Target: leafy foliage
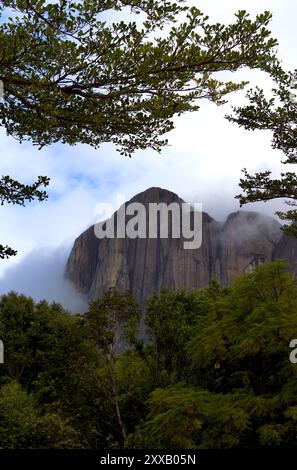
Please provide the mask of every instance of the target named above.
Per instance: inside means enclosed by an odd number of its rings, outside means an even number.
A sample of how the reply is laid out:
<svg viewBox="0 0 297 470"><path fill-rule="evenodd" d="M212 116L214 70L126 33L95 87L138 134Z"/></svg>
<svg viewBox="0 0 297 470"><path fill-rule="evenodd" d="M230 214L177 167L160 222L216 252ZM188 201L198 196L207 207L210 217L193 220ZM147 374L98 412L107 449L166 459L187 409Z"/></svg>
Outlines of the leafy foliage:
<svg viewBox="0 0 297 470"><path fill-rule="evenodd" d="M0 180L0 204L3 205L6 203L15 205L15 204L24 206L26 201L31 201L36 198L39 202L47 199L47 195L45 191L41 190L40 187L46 187L49 183L49 178L39 176L37 181L31 185L25 185L15 180L8 176L3 176ZM8 246L0 245L0 259L4 259L17 254L17 252Z"/></svg>
<svg viewBox="0 0 297 470"><path fill-rule="evenodd" d="M211 24L208 19L199 9L187 7L183 1L139 0L87 0L81 1L59 0L49 3L44 0L4 0L1 5L2 19L0 27L0 39L2 51L0 79L4 82L5 101L0 107L0 116L8 134L13 135L20 140L29 139L41 147L59 141L70 144L85 143L96 147L102 142L112 142L121 147L123 153L130 155L135 149L152 148L158 151L167 141L159 138L173 128L173 116L198 109L197 99L206 98L218 104L222 103L227 94L243 87L245 83L224 82L213 75L224 70L235 71L244 66L266 70L274 66L276 41L271 38L267 26L271 17L269 12L258 15L253 22L245 11L238 12L232 25ZM109 21L109 14L114 14L115 21ZM3 14L13 12L8 19Z"/></svg>
<svg viewBox="0 0 297 470"><path fill-rule="evenodd" d="M137 325L141 317L139 307L129 292L108 291L101 299L90 304L89 310L84 316L67 314L58 304L35 303L32 299L12 293L2 296L0 304L0 335L5 347L5 363L0 370L0 447L7 448L132 448L248 448L274 446L295 446L297 431L297 368L289 361L291 339L297 335L297 284L283 260L264 264L235 280L230 288L223 288L215 281L205 288L188 292L183 291L155 293L148 302L145 320L150 340L145 342L136 336Z"/></svg>
<svg viewBox="0 0 297 470"><path fill-rule="evenodd" d="M272 90L272 97L268 99L262 89L250 90L247 95L250 103L246 106L235 108L235 115L227 117L232 121L249 130L272 130L272 147L282 151L286 157L282 164L297 164L297 148L296 144L297 130L296 124L297 120L297 101L296 97L297 71L291 72L285 72L280 69L274 75L277 87ZM296 206L297 192L297 183L296 174L292 171L281 173L279 178L271 178L271 171L268 170L251 175L244 169L245 178L240 180L240 186L245 192L238 196L241 205L251 202L262 201L267 201L278 198L285 198L288 205L292 207ZM297 212L295 208L284 211L278 211L277 215L283 220L289 222L283 229L287 234L297 236Z"/></svg>
<svg viewBox="0 0 297 470"><path fill-rule="evenodd" d="M57 142L70 144L85 143L97 148L103 142L111 142L118 146L123 154L130 156L135 150L149 147L158 151L168 142L163 136L172 129L174 116L199 109L197 100L205 98L219 105L229 93L244 87L245 82L239 83L217 79L215 74L222 71L235 71L244 66L270 71L276 66L275 47L277 43L267 29L271 16L269 12L258 15L253 22L245 11L238 11L233 25L210 24L208 17L195 7L189 8L180 0L176 2L159 0L86 0L82 1L62 0L51 2L44 0L2 0L0 7L0 86L5 90L0 102L0 119L8 134L20 141L28 140L41 147ZM32 186L24 185L4 175L0 181L0 201L17 204L33 199L44 200L46 196L39 188L48 184L48 178L40 177ZM16 255L17 251L6 245L0 245L0 259ZM109 20L111 12L116 17L114 21ZM179 24L177 18L184 18Z"/></svg>
<svg viewBox="0 0 297 470"><path fill-rule="evenodd" d="M182 290L177 292L162 290L160 294L154 293L152 297L148 300L145 322L148 328L148 335L152 342L149 353L153 361L150 365L154 378L155 386L165 386L182 380L186 372L186 345L192 334L192 330L198 314L208 306L210 291L214 295L220 295L220 288L214 281L206 290L199 293L195 292L188 294Z"/></svg>
<svg viewBox="0 0 297 470"><path fill-rule="evenodd" d="M19 384L13 382L3 386L0 391L0 414L1 418L0 427L0 448L10 449L31 448L50 448L54 449L65 448L76 448L81 447L79 434L59 416L54 414L49 414L41 415L36 408L33 397L25 392Z"/></svg>
<svg viewBox="0 0 297 470"><path fill-rule="evenodd" d="M209 307L196 316L195 326L191 330L191 337L187 343L187 356L181 361L188 373L180 383L176 382L169 387L155 389L147 401L148 411L147 418L136 429L134 435L129 437L129 445L140 447L144 444L149 447L168 448L217 448L270 446L294 444L296 440L294 419L296 402L296 383L297 371L294 365L289 363L288 346L297 329L297 288L295 280L290 275L284 262L275 262L261 266L251 273L242 276L237 280L229 291L223 291L218 295L209 300Z"/></svg>
<svg viewBox="0 0 297 470"><path fill-rule="evenodd" d="M124 348L136 342L136 338L137 326L139 322L141 313L138 303L133 298L129 290L122 294L112 288L106 292L102 298L90 304L89 309L86 315L87 325L88 332L93 339L103 359L104 364L99 371L98 390L104 394L108 401L109 409L111 404L111 412L115 415L123 440L126 440L126 426L123 420L120 405L120 399L116 369L116 355Z"/></svg>

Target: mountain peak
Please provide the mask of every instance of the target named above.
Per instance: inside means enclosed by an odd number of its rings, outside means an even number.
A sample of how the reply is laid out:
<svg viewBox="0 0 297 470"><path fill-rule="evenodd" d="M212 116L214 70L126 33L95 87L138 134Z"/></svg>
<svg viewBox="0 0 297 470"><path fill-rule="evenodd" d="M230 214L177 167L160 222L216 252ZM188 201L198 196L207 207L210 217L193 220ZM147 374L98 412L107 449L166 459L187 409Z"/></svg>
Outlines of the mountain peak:
<svg viewBox="0 0 297 470"><path fill-rule="evenodd" d="M133 238L96 238L93 226L76 239L67 263L66 277L74 283L77 289L87 294L91 300L99 299L109 287L114 286L120 290L130 289L137 300L143 305L154 290L159 291L163 288L174 289L182 288L187 289L198 288L206 285L216 277L223 285L227 285L238 275L258 263L272 259L272 253L281 234L279 223L272 218L253 212L239 211L229 215L225 223L218 223L204 212L202 219L202 245L198 249L183 249L183 239L174 237L162 238L139 237ZM147 207L149 203L163 203L170 204L176 202L180 204L184 202L176 193L159 187L152 187L132 197L126 204L137 201Z"/></svg>
<svg viewBox="0 0 297 470"><path fill-rule="evenodd" d="M133 202L137 202L145 204L152 203L158 203L163 202L169 204L173 202L177 202L180 203L184 202L177 194L169 190L159 187L151 187L137 194L131 198L128 202L129 203Z"/></svg>

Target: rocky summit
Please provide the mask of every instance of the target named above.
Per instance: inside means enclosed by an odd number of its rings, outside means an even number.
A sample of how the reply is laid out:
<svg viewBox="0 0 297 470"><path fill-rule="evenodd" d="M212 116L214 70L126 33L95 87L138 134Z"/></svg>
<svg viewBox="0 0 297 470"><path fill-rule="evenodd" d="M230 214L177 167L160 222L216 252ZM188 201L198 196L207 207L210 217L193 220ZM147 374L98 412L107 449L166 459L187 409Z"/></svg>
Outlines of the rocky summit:
<svg viewBox="0 0 297 470"><path fill-rule="evenodd" d="M279 223L272 218L255 212L239 211L229 215L225 222L219 222L202 212L202 245L196 249L184 249L182 239L170 237L170 226L168 238L109 238L97 239L93 225L76 239L68 260L65 274L74 284L77 290L85 294L92 300L101 296L109 287L114 286L121 290L130 289L135 297L143 304L149 295L155 290L159 291L162 287L175 289L180 288L190 289L204 286L216 278L224 285L228 285L238 274L249 271L262 262L278 258L288 258L296 270L297 240L282 235ZM161 188L151 188L133 197L128 203L142 203L147 209L150 203L176 203L181 205L185 202L175 193Z"/></svg>
<svg viewBox="0 0 297 470"><path fill-rule="evenodd" d="M222 285L227 285L240 273L247 272L264 261L279 258L288 258L296 270L294 259L297 259L297 240L283 235L278 222L272 218L255 212L239 211L229 215L224 223L216 221L206 213L202 213L202 245L196 249L184 249L182 238L173 238L169 230L169 238L106 238L98 239L95 234L93 225L76 239L68 260L65 274L67 278L73 282L77 290L87 295L91 301L99 297L110 287L114 286L121 290L129 289L142 305L154 290L160 291L161 287L170 288L183 288L187 289L203 287L216 277ZM151 188L131 198L124 206L137 202L148 208L150 203L183 204L184 202L177 194L161 188ZM169 219L169 226L173 222Z"/></svg>

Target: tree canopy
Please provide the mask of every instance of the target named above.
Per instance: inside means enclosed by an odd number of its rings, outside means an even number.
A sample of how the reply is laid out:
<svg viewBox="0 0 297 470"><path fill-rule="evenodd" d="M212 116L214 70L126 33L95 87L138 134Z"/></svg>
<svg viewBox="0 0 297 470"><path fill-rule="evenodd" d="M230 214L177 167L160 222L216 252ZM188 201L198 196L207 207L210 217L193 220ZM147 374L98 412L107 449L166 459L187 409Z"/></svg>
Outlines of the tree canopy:
<svg viewBox="0 0 297 470"><path fill-rule="evenodd" d="M2 0L0 7L0 79L5 94L0 101L0 120L7 133L21 142L28 140L40 148L56 142L71 144L83 143L96 147L105 142L113 142L124 155L130 155L137 149L151 148L158 151L167 143L166 135L174 126L174 116L199 109L198 100L209 99L218 105L223 103L228 94L244 87L245 82L238 83L222 79L218 72L237 70L242 67L257 68L271 72L277 65L275 48L277 43L267 28L272 14L265 12L252 20L246 11L238 11L233 24L227 25L210 22L208 17L195 7L190 8L181 0L175 2L159 0L59 0L49 2L45 0ZM37 189L48 184L48 178L42 177L31 186L26 186L5 176L1 179L0 193L3 201L21 203L34 197L42 201L45 197ZM0 245L0 258L17 254L12 248ZM14 199L16 189L20 198Z"/></svg>
<svg viewBox="0 0 297 470"><path fill-rule="evenodd" d="M11 177L7 175L0 178L0 204L3 205L6 203L15 205L20 205L24 206L27 201L31 201L35 199L39 201L43 201L47 199L47 195L45 191L39 188L48 186L49 182L49 178L40 176L35 183L31 185L23 184L11 178ZM4 259L17 254L16 250L12 249L11 247L7 246L0 245L0 259Z"/></svg>
<svg viewBox="0 0 297 470"><path fill-rule="evenodd" d="M296 88L297 70L293 72L285 72L280 69L274 76L276 86L272 91L272 97L268 98L262 89L258 88L248 91L249 104L235 108L233 116L227 118L248 130L268 130L272 132L272 148L283 151L285 158L281 163L288 164L297 164L297 147L296 143L297 133L297 107ZM297 211L294 207L297 199L297 178L294 171L282 172L278 178L271 177L272 172L268 170L251 175L244 169L245 178L240 179L240 186L245 192L238 196L241 205L251 202L262 201L266 202L273 199L282 198L286 199L287 205L294 208L286 211L278 211L277 214L282 220L290 222L283 227L286 233L297 236Z"/></svg>
<svg viewBox="0 0 297 470"><path fill-rule="evenodd" d="M87 315L71 315L57 304L37 303L27 297L11 293L0 298L0 335L5 347L5 362L0 369L0 447L9 448L220 448L254 448L272 446L296 446L297 416L296 410L297 376L296 359L291 360L292 354L296 356L296 349L292 351L292 340L297 337L297 284L283 261L262 264L252 272L241 276L228 288L223 288L215 281L205 288L190 291L163 291L152 296L142 317L147 329L146 341L135 338L135 323L139 318L139 307L129 292L108 291L102 298L90 304ZM126 342L125 350L118 347L121 336Z"/></svg>
<svg viewBox="0 0 297 470"><path fill-rule="evenodd" d="M136 447L157 448L247 448L274 446L294 446L296 442L296 366L289 361L289 343L297 331L296 309L297 305L297 292L296 281L289 273L285 261L264 264L251 273L240 276L229 289L216 288L215 290L201 289L192 293L197 298L191 309L193 316L189 324L194 323L190 330L190 338L186 341L183 358L179 357L180 365L184 367L183 376L177 376L171 383L154 388L147 400L148 413L145 419L129 437L128 444ZM164 296L160 298L163 308L171 308ZM163 368L171 368L172 364L163 362ZM166 351L165 341L161 351ZM186 316L181 315L182 323Z"/></svg>
<svg viewBox="0 0 297 470"><path fill-rule="evenodd" d="M173 129L173 116L198 109L197 99L206 98L220 105L229 92L242 88L244 84L220 79L216 74L222 71L235 71L244 66L268 70L275 62L276 40L272 39L267 26L272 15L267 11L251 20L246 11L237 12L233 25L213 24L199 9L187 7L183 1L139 0L87 0L81 1L59 0L53 3L42 0L3 0L1 7L0 41L2 52L0 63L0 79L4 82L5 98L0 108L0 118L7 132L20 140L29 139L41 147L57 141L70 144L85 143L96 147L103 142L112 142L121 147L123 153L130 155L135 149L148 147L159 150L166 140L159 138ZM7 18L6 11L12 11L13 15Z"/></svg>

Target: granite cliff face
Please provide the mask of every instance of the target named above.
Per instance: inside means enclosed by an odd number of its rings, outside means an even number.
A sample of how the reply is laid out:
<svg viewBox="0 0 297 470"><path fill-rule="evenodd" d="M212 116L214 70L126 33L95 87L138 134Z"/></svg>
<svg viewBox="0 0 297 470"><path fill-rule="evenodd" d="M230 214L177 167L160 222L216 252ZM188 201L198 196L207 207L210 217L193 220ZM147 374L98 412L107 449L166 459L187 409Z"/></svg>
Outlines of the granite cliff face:
<svg viewBox="0 0 297 470"><path fill-rule="evenodd" d="M100 297L111 285L121 290L130 289L135 297L143 304L154 289L183 287L189 289L205 286L211 279L216 278L224 285L228 285L235 276L252 268L262 262L273 258L281 241L280 225L272 218L253 212L239 211L230 215L225 223L217 222L206 213L202 213L202 246L197 249L184 249L182 238L128 238L100 239L96 238L93 225L76 239L66 266L66 277L73 282L77 290L88 295L90 301ZM174 193L160 188L151 188L133 197L127 204L140 201L147 209L149 203L158 202L181 204L185 202ZM171 227L171 219L168 226Z"/></svg>
<svg viewBox="0 0 297 470"><path fill-rule="evenodd" d="M297 276L297 238L287 235L283 235L275 247L272 254L272 259L284 259L288 260L291 271L296 278Z"/></svg>

